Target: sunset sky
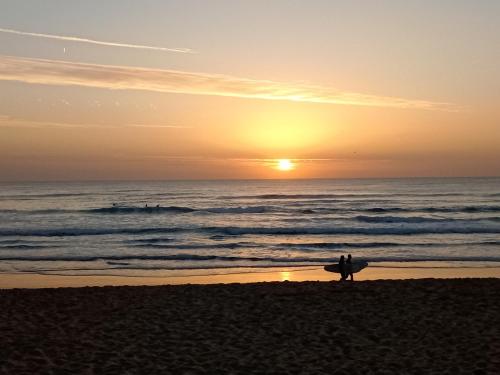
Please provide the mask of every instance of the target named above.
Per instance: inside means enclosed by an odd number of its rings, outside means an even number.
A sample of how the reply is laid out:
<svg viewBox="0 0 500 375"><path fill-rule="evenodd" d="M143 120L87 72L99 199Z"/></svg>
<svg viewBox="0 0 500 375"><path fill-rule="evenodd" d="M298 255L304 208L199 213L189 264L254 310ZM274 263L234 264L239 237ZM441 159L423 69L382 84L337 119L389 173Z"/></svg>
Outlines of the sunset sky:
<svg viewBox="0 0 500 375"><path fill-rule="evenodd" d="M53 180L109 180L251 178L332 178L434 176L500 176L500 1L355 1L311 0L125 1L51 1L0 0L0 181Z"/></svg>

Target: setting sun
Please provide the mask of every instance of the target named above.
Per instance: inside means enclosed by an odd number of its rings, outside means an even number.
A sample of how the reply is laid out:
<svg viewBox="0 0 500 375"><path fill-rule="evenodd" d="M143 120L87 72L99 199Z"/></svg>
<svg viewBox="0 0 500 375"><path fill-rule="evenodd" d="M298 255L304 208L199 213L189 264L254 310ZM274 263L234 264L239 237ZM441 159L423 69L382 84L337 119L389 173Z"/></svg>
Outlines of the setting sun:
<svg viewBox="0 0 500 375"><path fill-rule="evenodd" d="M175 373L286 373L327 374L339 369L346 373L493 373L500 361L500 298L500 68L500 0L270 1L0 0L0 316L2 359L0 374L39 373L85 372L122 373Z"/></svg>
<svg viewBox="0 0 500 375"><path fill-rule="evenodd" d="M279 159L277 162L277 169L281 170L282 171L289 171L295 168L295 166L293 162L288 159Z"/></svg>

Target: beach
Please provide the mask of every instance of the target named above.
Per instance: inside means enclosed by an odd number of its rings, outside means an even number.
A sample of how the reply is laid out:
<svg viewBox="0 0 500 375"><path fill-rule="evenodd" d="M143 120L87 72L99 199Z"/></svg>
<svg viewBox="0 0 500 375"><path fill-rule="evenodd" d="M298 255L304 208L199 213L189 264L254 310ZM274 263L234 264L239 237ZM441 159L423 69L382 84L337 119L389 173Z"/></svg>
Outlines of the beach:
<svg viewBox="0 0 500 375"><path fill-rule="evenodd" d="M105 286L148 286L194 284L251 283L285 281L301 282L306 281L339 281L339 274L324 271L323 267L274 267L272 268L260 268L244 269L230 273L214 274L212 270L196 274L189 272L186 276L182 272L176 276L156 277L139 276L135 277L102 275L98 276L87 276L29 273L0 273L0 289L23 288L51 288ZM460 267L456 266L446 267L438 267L430 262L415 262L404 267L398 266L394 267L386 266L382 267L370 265L361 272L354 274L355 281L421 279L425 278L442 279L467 278L500 278L500 268L495 263L488 267Z"/></svg>
<svg viewBox="0 0 500 375"><path fill-rule="evenodd" d="M0 185L0 374L364 374L500 374L500 223L496 215L500 210L499 179L404 179L398 180L213 181L14 184ZM339 282L339 274L324 271L324 265L336 263L347 254L369 266L354 275L355 282Z"/></svg>
<svg viewBox="0 0 500 375"><path fill-rule="evenodd" d="M0 290L0 374L338 374L498 374L500 367L500 280L492 278L479 279L443 279L387 280L349 282L271 282L238 284L138 286Z"/></svg>
<svg viewBox="0 0 500 375"><path fill-rule="evenodd" d="M0 375L485 375L500 375L500 71L500 1L244 1L122 1L0 0Z"/></svg>

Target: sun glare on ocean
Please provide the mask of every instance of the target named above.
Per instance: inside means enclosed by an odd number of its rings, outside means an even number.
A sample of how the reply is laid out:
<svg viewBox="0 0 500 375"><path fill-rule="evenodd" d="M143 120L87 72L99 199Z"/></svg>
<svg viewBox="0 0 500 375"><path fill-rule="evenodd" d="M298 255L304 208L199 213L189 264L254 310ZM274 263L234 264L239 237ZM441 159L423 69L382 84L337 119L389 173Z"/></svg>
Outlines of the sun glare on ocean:
<svg viewBox="0 0 500 375"><path fill-rule="evenodd" d="M277 164L276 168L281 171L289 171L295 168L295 165L291 160L287 159L279 159L278 161L277 159Z"/></svg>

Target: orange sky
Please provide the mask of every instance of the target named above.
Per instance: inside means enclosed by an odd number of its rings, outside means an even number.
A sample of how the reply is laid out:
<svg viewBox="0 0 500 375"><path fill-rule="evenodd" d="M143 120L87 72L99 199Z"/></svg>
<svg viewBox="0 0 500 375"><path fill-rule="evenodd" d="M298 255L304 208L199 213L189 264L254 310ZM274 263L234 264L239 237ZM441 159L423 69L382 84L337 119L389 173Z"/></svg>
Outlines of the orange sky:
<svg viewBox="0 0 500 375"><path fill-rule="evenodd" d="M0 17L0 181L37 180L269 178L312 178L500 175L500 98L499 5L487 3L468 4L464 2L422 3L382 2L377 6L355 1L348 5L329 1L296 2L222 2L209 6L195 1L134 3L110 1L97 13L91 2L80 5L21 1L8 3ZM276 159L290 159L295 167L287 171L276 169Z"/></svg>

